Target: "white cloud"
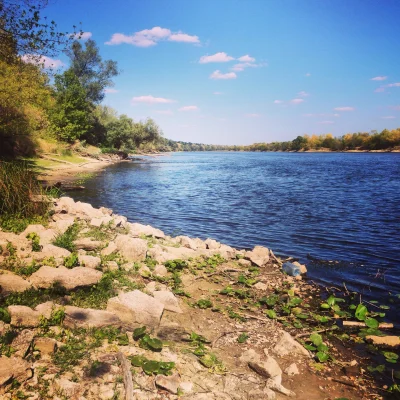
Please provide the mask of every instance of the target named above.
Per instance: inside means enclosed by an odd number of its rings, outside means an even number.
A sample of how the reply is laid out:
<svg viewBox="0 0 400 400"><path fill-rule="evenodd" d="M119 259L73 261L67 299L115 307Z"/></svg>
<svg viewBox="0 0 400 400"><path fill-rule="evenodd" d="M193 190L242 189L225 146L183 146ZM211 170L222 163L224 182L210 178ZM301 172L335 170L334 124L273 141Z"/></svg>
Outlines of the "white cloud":
<svg viewBox="0 0 400 400"><path fill-rule="evenodd" d="M41 56L30 54L26 54L21 57L22 60L26 63L28 63L42 66L46 69L59 68L65 65L61 60L57 59L53 59L49 57L45 56Z"/></svg>
<svg viewBox="0 0 400 400"><path fill-rule="evenodd" d="M119 91L113 88L107 88L103 91L105 91L105 93L116 93Z"/></svg>
<svg viewBox="0 0 400 400"><path fill-rule="evenodd" d="M216 62L228 62L234 60L234 58L228 55L224 52L220 52L210 56L202 56L199 61L200 65L201 64Z"/></svg>
<svg viewBox="0 0 400 400"><path fill-rule="evenodd" d="M178 42L191 43L200 43L199 37L194 35L190 35L180 32L172 34L168 37L169 42L170 41Z"/></svg>
<svg viewBox="0 0 400 400"><path fill-rule="evenodd" d="M221 95L224 93L222 92L215 92L212 94L217 95Z"/></svg>
<svg viewBox="0 0 400 400"><path fill-rule="evenodd" d="M394 119L397 117L393 116L384 116L380 118L384 119Z"/></svg>
<svg viewBox="0 0 400 400"><path fill-rule="evenodd" d="M291 100L290 99L290 103L295 104L299 104L305 101L303 100L305 99L300 98L296 98Z"/></svg>
<svg viewBox="0 0 400 400"><path fill-rule="evenodd" d="M377 76L373 78L371 78L371 80L376 81L383 81L387 79L387 76Z"/></svg>
<svg viewBox="0 0 400 400"><path fill-rule="evenodd" d="M218 70L216 70L210 75L210 79L221 80L236 79L237 77L237 75L233 72L226 73L222 73Z"/></svg>
<svg viewBox="0 0 400 400"><path fill-rule="evenodd" d="M281 100L274 100L274 104L281 104L284 102Z"/></svg>
<svg viewBox="0 0 400 400"><path fill-rule="evenodd" d="M396 82L398 83L394 83L385 85L385 87L400 87L400 82Z"/></svg>
<svg viewBox="0 0 400 400"><path fill-rule="evenodd" d="M178 109L178 111L195 111L200 109L196 106L192 105L193 106L184 106Z"/></svg>
<svg viewBox="0 0 400 400"><path fill-rule="evenodd" d="M173 112L170 110L156 110L156 113L164 115L173 115Z"/></svg>
<svg viewBox="0 0 400 400"><path fill-rule="evenodd" d="M339 111L354 111L355 109L354 107L350 107L346 106L347 107L338 107L334 108L334 110Z"/></svg>
<svg viewBox="0 0 400 400"><path fill-rule="evenodd" d="M155 104L161 104L174 103L175 101L171 99L163 98L159 97L155 97L151 95L146 95L148 96L144 96L134 97L132 99L132 103L136 103Z"/></svg>
<svg viewBox="0 0 400 400"><path fill-rule="evenodd" d="M305 75L306 77L310 77L311 75L311 73L306 73Z"/></svg>
<svg viewBox="0 0 400 400"><path fill-rule="evenodd" d="M249 113L251 114L246 114L246 117L255 118L260 117L261 115L257 113Z"/></svg>
<svg viewBox="0 0 400 400"><path fill-rule="evenodd" d="M331 121L328 120L319 122L321 124L334 124L334 121Z"/></svg>
<svg viewBox="0 0 400 400"><path fill-rule="evenodd" d="M238 61L246 63L246 62L250 63L255 62L256 59L248 55L244 55L244 56L238 58Z"/></svg>
<svg viewBox="0 0 400 400"><path fill-rule="evenodd" d="M78 33L75 34L71 37L76 40L86 40L92 37L92 33L90 32L82 32L82 34Z"/></svg>
<svg viewBox="0 0 400 400"><path fill-rule="evenodd" d="M304 91L302 91L298 93L298 96L301 97L306 97L310 95L310 94Z"/></svg>
<svg viewBox="0 0 400 400"><path fill-rule="evenodd" d="M106 45L118 45L124 43L133 45L139 47L148 47L156 45L160 41L165 40L177 42L196 43L200 42L198 36L189 35L180 31L173 34L169 29L158 27L154 27L151 29L146 29L135 33L131 35L127 35L120 33L114 33L109 41L105 42Z"/></svg>

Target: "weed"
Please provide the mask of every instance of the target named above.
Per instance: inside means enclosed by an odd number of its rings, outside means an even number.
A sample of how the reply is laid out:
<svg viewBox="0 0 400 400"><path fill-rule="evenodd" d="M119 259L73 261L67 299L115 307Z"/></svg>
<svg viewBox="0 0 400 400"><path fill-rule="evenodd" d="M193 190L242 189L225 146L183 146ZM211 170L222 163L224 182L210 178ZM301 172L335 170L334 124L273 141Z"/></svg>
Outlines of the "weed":
<svg viewBox="0 0 400 400"><path fill-rule="evenodd" d="M175 362L166 362L150 360L143 356L137 355L139 356L131 356L127 358L131 361L132 366L137 367L141 367L144 373L148 375L160 375L158 374L166 375L170 375L172 374L171 370L175 367Z"/></svg>
<svg viewBox="0 0 400 400"><path fill-rule="evenodd" d="M72 252L76 251L76 247L74 243L73 243L77 238L80 229L79 224L75 223L69 227L68 228L65 232L65 233L57 235L53 242L54 245L59 247L64 248Z"/></svg>
<svg viewBox="0 0 400 400"><path fill-rule="evenodd" d="M0 308L0 321L2 321L6 323L10 323L11 321L11 317L7 309L4 308Z"/></svg>
<svg viewBox="0 0 400 400"><path fill-rule="evenodd" d="M93 227L88 231L83 234L84 237L89 237L99 241L104 241L110 239L111 235L111 234L105 231L103 226L99 227Z"/></svg>
<svg viewBox="0 0 400 400"><path fill-rule="evenodd" d="M75 253L73 253L69 256L64 258L64 265L65 267L70 269L79 265L78 255Z"/></svg>
<svg viewBox="0 0 400 400"><path fill-rule="evenodd" d="M241 333L238 337L237 340L238 343L244 343L248 340L249 336L246 332Z"/></svg>
<svg viewBox="0 0 400 400"><path fill-rule="evenodd" d="M201 309L213 308L213 304L210 300L206 299L202 299L197 301L196 306Z"/></svg>
<svg viewBox="0 0 400 400"><path fill-rule="evenodd" d="M25 237L29 240L31 240L31 243L32 251L37 252L41 251L42 246L40 244L40 237L35 232L31 232Z"/></svg>

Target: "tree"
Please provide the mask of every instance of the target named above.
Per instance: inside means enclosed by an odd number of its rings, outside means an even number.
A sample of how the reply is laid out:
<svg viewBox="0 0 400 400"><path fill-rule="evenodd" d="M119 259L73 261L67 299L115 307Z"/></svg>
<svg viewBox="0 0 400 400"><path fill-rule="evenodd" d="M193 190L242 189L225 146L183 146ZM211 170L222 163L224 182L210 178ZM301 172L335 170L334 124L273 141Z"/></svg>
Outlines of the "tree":
<svg viewBox="0 0 400 400"><path fill-rule="evenodd" d="M307 146L307 139L301 136L298 136L297 138L292 141L291 149L297 151L301 150L306 144Z"/></svg>
<svg viewBox="0 0 400 400"><path fill-rule="evenodd" d="M59 139L69 142L73 142L78 139L87 132L91 128L90 123L90 116L91 106L86 99L86 92L84 88L81 84L77 76L69 69L62 74L55 76L55 94L56 102L50 113L53 126L53 131Z"/></svg>
<svg viewBox="0 0 400 400"><path fill-rule="evenodd" d="M80 42L76 40L72 44L71 48L66 52L71 61L71 66L70 68L77 77L84 88L86 92L86 96L87 100L96 103L100 103L103 99L105 94L104 89L109 86L113 86L112 78L118 75L117 62L110 60L103 61L99 53L99 50L94 40L89 39L85 42L85 49Z"/></svg>

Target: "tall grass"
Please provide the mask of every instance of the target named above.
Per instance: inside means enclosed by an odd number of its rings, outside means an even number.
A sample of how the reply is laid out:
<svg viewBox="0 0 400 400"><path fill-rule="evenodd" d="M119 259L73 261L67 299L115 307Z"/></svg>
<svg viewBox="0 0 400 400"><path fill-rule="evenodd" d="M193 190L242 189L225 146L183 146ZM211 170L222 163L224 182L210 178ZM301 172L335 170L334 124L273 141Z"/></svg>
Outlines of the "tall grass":
<svg viewBox="0 0 400 400"><path fill-rule="evenodd" d="M44 195L45 193L37 179L36 173L29 168L29 163L22 161L4 162L0 160L0 224L3 229L14 231L16 232L24 229L24 227L32 221L36 221L47 214L49 207L49 201L38 201L37 195Z"/></svg>

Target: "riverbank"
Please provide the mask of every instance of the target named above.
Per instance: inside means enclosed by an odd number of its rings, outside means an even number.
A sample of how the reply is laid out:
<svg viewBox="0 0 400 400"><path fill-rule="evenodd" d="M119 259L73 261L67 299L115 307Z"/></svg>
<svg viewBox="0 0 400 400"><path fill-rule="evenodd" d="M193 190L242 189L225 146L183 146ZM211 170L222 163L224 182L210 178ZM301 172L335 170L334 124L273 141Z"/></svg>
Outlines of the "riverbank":
<svg viewBox="0 0 400 400"><path fill-rule="evenodd" d="M150 398L177 399L279 399L296 394L297 399L346 398L352 399L383 398L381 389L366 368L374 365L355 354L344 336L351 332L336 329L333 316L345 310L336 295L323 302L319 288L303 280L282 274L282 265L285 261L278 258L268 248L256 247L251 251L238 250L211 239L203 240L181 236L171 237L152 227L130 222L106 208L95 209L90 204L75 202L69 198L55 200L48 226L30 225L19 235L0 231L0 240L3 251L0 256L1 316L0 330L1 336L0 388L4 399L12 399L17 393L43 399L54 399L61 395L71 399L92 399L129 398L127 391L140 399ZM355 317L350 315L341 317L350 320Z"/></svg>

